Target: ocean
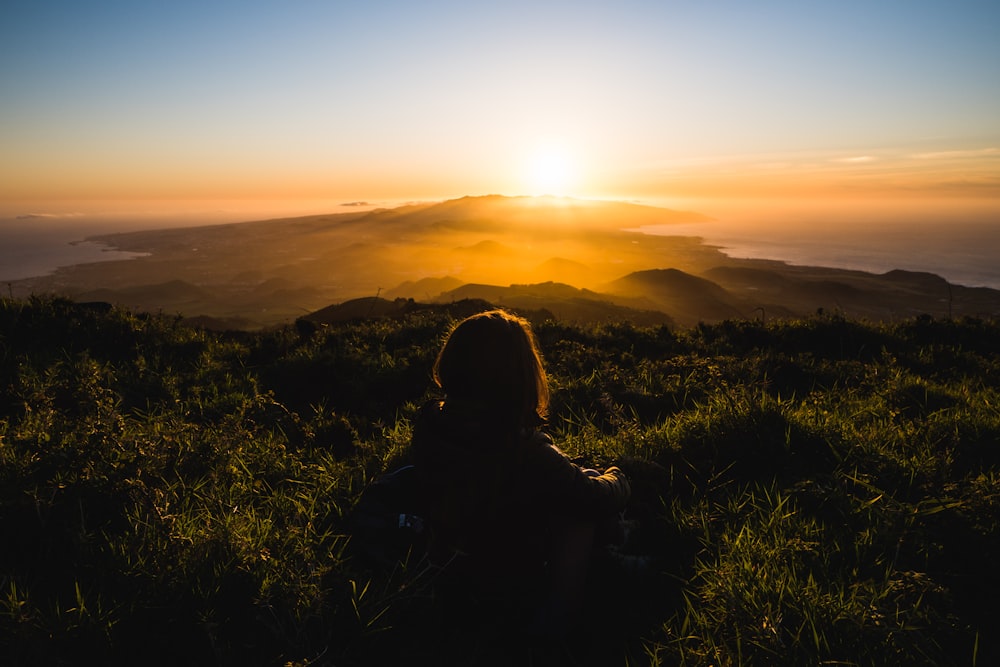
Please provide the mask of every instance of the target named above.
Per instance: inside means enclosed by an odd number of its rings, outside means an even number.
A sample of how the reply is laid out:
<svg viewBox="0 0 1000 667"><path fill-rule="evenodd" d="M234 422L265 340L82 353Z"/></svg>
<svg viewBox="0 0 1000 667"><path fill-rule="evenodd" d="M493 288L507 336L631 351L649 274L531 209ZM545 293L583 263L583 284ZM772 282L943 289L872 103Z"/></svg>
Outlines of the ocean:
<svg viewBox="0 0 1000 667"><path fill-rule="evenodd" d="M722 206L707 204L695 209L712 217L711 221L642 228L643 233L700 237L730 257L777 260L796 265L829 267L883 273L896 269L934 273L959 286L1000 288L1000 202L988 200L952 202L922 200L905 206L892 202L872 202L864 204L806 203L773 205L766 202L743 202Z"/></svg>
<svg viewBox="0 0 1000 667"><path fill-rule="evenodd" d="M13 224L9 221L0 221L0 282L8 282L20 279L50 274L59 267L103 261L128 259L142 255L138 253L117 251L96 243L83 241L84 236L77 230L39 228L40 225Z"/></svg>
<svg viewBox="0 0 1000 667"><path fill-rule="evenodd" d="M1000 289L1000 202L978 200L957 205L953 202L922 202L905 208L884 203L854 204L776 204L764 202L658 202L653 205L700 211L713 219L706 222L675 224L641 228L644 233L701 237L731 257L781 260L793 264L852 269L881 273L896 269L935 273L956 284ZM83 239L94 235L178 226L190 226L311 214L356 211L374 207L362 201L306 211L277 208L252 215L241 209L200 210L166 213L121 212L112 214L25 214L0 219L0 281L5 282L52 273L57 267L92 262L131 259L139 254L116 251Z"/></svg>
<svg viewBox="0 0 1000 667"><path fill-rule="evenodd" d="M199 202L113 202L96 212L87 202L63 204L55 208L32 202L8 204L0 210L0 283L50 274L60 267L95 262L132 259L142 254L114 250L102 244L86 241L90 237L116 233L177 227L187 227L330 213L353 212L377 207L377 203L359 202L342 203L324 201L278 202L219 201L209 205Z"/></svg>

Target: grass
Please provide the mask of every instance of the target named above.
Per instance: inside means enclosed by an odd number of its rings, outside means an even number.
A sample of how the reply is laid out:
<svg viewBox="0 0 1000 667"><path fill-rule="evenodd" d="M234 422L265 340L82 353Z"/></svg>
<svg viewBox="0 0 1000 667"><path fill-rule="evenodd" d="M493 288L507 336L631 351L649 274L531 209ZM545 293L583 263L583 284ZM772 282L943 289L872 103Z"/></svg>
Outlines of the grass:
<svg viewBox="0 0 1000 667"><path fill-rule="evenodd" d="M633 477L634 495L627 516L634 530L625 550L650 562L636 571L613 559L596 562L582 628L565 645L533 646L510 641L497 609L448 610L434 576L415 552L392 565L372 563L349 527L350 509L377 474L407 461L411 419L428 393L430 366L452 318L444 311L330 327L219 334L183 328L178 320L45 298L0 301L0 623L0 652L11 665L102 663L290 665L445 664L753 665L848 664L988 665L1000 660L995 602L1000 587L1000 364L1000 322L922 318L885 325L825 316L796 321L735 321L678 331L613 324L584 326L540 322L536 327L553 387L552 433L569 454L592 466L620 463Z"/></svg>

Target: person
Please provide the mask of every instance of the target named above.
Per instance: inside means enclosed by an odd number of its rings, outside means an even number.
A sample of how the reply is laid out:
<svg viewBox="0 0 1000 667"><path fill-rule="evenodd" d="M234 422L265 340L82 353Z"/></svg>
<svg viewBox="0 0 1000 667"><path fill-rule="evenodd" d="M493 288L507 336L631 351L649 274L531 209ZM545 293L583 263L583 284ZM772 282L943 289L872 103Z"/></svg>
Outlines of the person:
<svg viewBox="0 0 1000 667"><path fill-rule="evenodd" d="M544 431L550 394L542 358L529 322L503 310L490 310L462 320L450 331L433 367L433 380L445 396L424 406L415 424L412 445L429 531L429 558L461 593L465 603L480 603L527 622L527 630L541 635L567 631L584 594L591 552L603 542L615 541L617 522L630 496L630 482L617 466L603 471L581 468L562 453Z"/></svg>

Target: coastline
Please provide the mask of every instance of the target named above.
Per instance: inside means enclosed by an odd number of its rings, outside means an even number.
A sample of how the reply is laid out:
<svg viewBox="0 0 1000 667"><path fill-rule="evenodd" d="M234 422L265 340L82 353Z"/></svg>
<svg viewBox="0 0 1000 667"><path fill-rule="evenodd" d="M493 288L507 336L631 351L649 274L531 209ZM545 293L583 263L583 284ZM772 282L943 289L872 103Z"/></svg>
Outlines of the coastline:
<svg viewBox="0 0 1000 667"><path fill-rule="evenodd" d="M879 243L839 240L828 235L811 238L801 234L794 238L772 232L753 237L731 225L697 222L643 227L632 230L648 235L699 238L733 260L762 260L783 262L793 266L853 270L877 274L900 270L935 274L956 285L1000 289L1000 257L996 249L1000 249L1000 223L996 230L988 229L969 240L960 242L937 239L916 243L911 240L902 244L902 249L887 249L888 242ZM107 239L112 234L145 231L169 231L180 227L146 228L129 228L80 236L78 232L58 230L32 234L19 230L13 232L0 227L0 282L14 282L51 276L59 269L88 264L132 260L156 253L121 250Z"/></svg>
<svg viewBox="0 0 1000 667"><path fill-rule="evenodd" d="M54 274L60 269L89 264L131 260L150 255L149 253L120 250L104 242L85 239L55 243L23 243L16 247L8 245L0 252L0 282L11 283L19 281L46 277Z"/></svg>
<svg viewBox="0 0 1000 667"><path fill-rule="evenodd" d="M697 236L733 260L762 260L783 262L795 266L854 270L877 274L900 270L935 274L956 285L1000 289L1000 221L994 225L979 223L970 225L965 235L954 232L954 227L937 229L923 227L908 235L894 228L874 227L860 230L860 236L846 237L847 232L838 232L821 228L806 233L781 227L763 227L760 233L751 237L742 226L712 222L637 229L646 234Z"/></svg>
<svg viewBox="0 0 1000 667"><path fill-rule="evenodd" d="M992 284L993 261L978 265L928 266L928 259L947 257L941 244L928 244L926 233L900 237L900 228L888 226L835 243L836 229L817 229L812 238L787 234L776 241L776 226L737 237L732 223L680 221L653 227L647 210L620 203L605 203L599 219L633 223L592 228L590 207L577 218L567 218L567 209L552 204L523 209L511 224L508 198L465 198L423 207L273 219L243 223L181 226L87 235L82 241L77 227L71 241L54 233L32 237L36 245L56 248L55 257L40 253L32 276L3 279L11 295L60 294L79 300L116 302L135 309L245 322L247 328L285 323L330 305L379 294L423 300L459 298L435 288L445 277L474 291L483 286L535 287L533 293L502 292L504 306L547 309L563 318L583 311L569 302L591 301L590 318L636 318L641 311L666 313L682 325L767 312L768 317L799 317L818 312L838 312L851 316L894 319L918 314L996 316L1000 311L1000 280ZM971 288L955 278L964 268L967 283L979 283L990 289ZM611 313L608 303L631 311ZM972 249L988 255L987 243ZM678 214L665 209L660 221Z"/></svg>

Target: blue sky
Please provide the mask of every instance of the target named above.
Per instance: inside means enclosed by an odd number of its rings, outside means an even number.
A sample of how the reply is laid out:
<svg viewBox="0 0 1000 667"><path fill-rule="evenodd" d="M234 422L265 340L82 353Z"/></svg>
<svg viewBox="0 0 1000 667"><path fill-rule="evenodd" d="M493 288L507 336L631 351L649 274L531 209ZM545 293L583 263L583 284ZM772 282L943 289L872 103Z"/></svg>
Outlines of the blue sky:
<svg viewBox="0 0 1000 667"><path fill-rule="evenodd" d="M496 192L516 195L554 186L564 194L642 198L693 196L914 193L919 191L997 197L1000 186L1000 3L963 1L709 2L59 2L4 2L0 17L0 200L299 198L430 198Z"/></svg>

